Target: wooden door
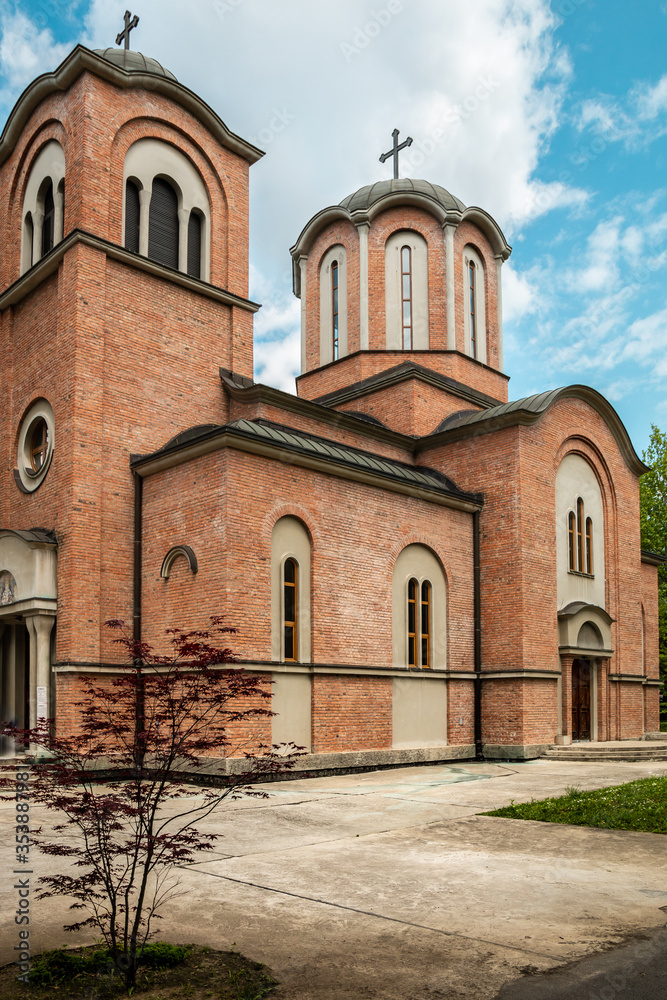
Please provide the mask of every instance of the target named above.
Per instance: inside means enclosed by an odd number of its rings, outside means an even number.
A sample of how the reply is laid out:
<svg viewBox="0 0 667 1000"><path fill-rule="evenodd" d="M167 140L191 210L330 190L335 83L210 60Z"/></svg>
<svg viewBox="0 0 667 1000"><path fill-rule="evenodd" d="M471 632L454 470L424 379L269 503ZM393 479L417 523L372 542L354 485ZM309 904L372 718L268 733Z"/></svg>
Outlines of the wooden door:
<svg viewBox="0 0 667 1000"><path fill-rule="evenodd" d="M572 738L580 740L590 740L591 736L590 715L590 698L591 672L590 661L578 659L573 661L572 670Z"/></svg>

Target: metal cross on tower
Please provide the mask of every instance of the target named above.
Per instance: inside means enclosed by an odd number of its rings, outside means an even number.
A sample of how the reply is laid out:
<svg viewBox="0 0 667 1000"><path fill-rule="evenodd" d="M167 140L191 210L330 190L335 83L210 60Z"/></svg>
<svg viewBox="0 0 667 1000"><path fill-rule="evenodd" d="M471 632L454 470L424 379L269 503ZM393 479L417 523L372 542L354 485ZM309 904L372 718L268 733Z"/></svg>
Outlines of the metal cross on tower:
<svg viewBox="0 0 667 1000"><path fill-rule="evenodd" d="M130 32L139 24L139 17L136 15L133 16L130 11L126 11L124 15L124 22L125 26L123 31L119 33L116 39L116 44L119 45L124 41L124 47L126 50L130 48Z"/></svg>
<svg viewBox="0 0 667 1000"><path fill-rule="evenodd" d="M394 159L394 179L398 179L399 173L398 174L399 151L411 145L413 141L412 137L408 137L404 142L399 145L398 143L399 129L394 129L392 133L393 141L393 149L379 156L380 162L384 163L388 158L393 157Z"/></svg>

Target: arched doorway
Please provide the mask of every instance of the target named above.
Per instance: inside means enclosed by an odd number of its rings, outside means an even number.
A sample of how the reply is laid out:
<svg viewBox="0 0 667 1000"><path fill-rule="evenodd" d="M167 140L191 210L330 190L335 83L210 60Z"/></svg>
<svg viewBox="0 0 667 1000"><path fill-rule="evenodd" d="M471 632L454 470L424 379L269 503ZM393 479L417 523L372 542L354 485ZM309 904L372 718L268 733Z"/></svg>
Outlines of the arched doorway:
<svg viewBox="0 0 667 1000"><path fill-rule="evenodd" d="M591 663L589 659L582 658L573 660L572 667L572 740L591 740Z"/></svg>

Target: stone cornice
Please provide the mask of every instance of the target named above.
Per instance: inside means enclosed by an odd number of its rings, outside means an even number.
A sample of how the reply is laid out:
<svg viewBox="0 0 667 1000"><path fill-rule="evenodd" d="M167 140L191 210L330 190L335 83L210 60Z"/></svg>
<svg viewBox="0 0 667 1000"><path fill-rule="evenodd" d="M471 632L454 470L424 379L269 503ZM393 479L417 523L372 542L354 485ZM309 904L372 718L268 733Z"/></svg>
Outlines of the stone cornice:
<svg viewBox="0 0 667 1000"><path fill-rule="evenodd" d="M6 161L11 154L22 131L36 107L52 93L66 91L84 71L88 71L122 89L141 88L163 95L183 107L202 123L220 144L252 164L264 155L263 151L230 131L216 113L200 98L186 87L172 79L151 72L127 71L81 45L77 45L55 71L43 74L35 79L21 95L10 114L0 139L0 165Z"/></svg>
<svg viewBox="0 0 667 1000"><path fill-rule="evenodd" d="M71 232L46 255L4 291L0 296L0 311L17 304L56 271L68 250L80 243L104 253L109 258L140 270L221 303L254 313L262 306L249 300L156 262L148 258L131 252L109 241L79 229L75 229Z"/></svg>

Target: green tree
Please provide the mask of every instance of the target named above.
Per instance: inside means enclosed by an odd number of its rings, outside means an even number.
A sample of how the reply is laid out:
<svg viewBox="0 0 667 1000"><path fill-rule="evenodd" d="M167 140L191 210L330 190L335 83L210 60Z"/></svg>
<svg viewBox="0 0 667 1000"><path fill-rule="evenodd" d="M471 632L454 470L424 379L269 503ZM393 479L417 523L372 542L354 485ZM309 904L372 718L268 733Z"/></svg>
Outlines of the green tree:
<svg viewBox="0 0 667 1000"><path fill-rule="evenodd" d="M641 540L642 548L667 557L667 433L662 432L656 425L652 425L652 431L648 449L643 454L643 461L652 468L640 478L640 502ZM660 669L662 679L667 682L667 562L660 567L658 572L659 590ZM667 710L663 693L662 710Z"/></svg>

